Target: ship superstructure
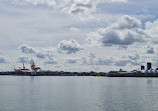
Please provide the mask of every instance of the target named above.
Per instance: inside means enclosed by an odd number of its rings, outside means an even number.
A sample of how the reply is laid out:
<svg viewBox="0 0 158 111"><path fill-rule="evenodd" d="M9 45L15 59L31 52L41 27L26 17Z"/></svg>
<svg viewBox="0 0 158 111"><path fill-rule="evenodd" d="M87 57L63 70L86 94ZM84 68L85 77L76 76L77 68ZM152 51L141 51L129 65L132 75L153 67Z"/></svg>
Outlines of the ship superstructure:
<svg viewBox="0 0 158 111"><path fill-rule="evenodd" d="M29 72L30 70L26 68L25 69L24 61L23 63L23 67L21 68L20 66L17 70L14 65L14 70L17 74L18 71L19 73L22 72Z"/></svg>

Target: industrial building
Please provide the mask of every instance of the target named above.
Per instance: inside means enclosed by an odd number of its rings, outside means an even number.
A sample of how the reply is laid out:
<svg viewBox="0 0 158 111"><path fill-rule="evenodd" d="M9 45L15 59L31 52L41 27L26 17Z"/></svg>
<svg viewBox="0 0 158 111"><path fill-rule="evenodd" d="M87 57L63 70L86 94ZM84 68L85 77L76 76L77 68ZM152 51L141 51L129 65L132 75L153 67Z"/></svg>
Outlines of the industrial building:
<svg viewBox="0 0 158 111"><path fill-rule="evenodd" d="M127 71L121 71L123 70L117 71L110 71L108 74L107 72L107 76L112 77L158 77L158 71L157 73L158 68L152 68L152 63L151 62L147 62L146 69L144 65L141 66L141 70L134 70L129 72Z"/></svg>

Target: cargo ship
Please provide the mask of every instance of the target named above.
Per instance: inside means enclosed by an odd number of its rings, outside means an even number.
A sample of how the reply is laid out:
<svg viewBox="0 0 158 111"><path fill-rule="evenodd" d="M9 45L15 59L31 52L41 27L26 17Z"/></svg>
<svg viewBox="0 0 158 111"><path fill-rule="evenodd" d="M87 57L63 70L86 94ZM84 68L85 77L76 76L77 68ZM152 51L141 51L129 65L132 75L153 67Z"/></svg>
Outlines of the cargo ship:
<svg viewBox="0 0 158 111"><path fill-rule="evenodd" d="M25 66L24 61L23 63L23 67L21 68L20 66L17 70L15 67L14 65L14 72L12 72L12 74L17 75L25 75L36 76L37 75L37 71L42 68L38 67L36 67L33 59L32 58L30 62L31 68L31 70L27 69Z"/></svg>

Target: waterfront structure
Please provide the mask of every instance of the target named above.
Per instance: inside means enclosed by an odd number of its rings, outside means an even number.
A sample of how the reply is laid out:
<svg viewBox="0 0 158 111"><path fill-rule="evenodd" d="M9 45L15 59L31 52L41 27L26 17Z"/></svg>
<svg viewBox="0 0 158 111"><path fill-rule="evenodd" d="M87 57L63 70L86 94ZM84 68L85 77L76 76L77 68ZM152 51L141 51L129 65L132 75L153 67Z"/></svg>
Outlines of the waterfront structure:
<svg viewBox="0 0 158 111"><path fill-rule="evenodd" d="M137 69L139 70L127 71L125 71L121 69L118 71L111 71L107 73L101 72L99 73L91 71L92 72L70 72L58 71L60 72L54 71L56 72L51 71L47 70L49 71L39 70L41 71L37 71L42 68L38 67L36 67L34 62L32 59L30 62L31 67L31 71L28 69L26 69L24 63L23 64L23 68L18 67L20 68L18 69L14 68L14 71L8 72L0 72L0 75L13 75L30 76L100 76L117 77L158 77L158 71L157 73L158 68L152 68L152 63L149 63L148 61L147 66L145 71L145 66L142 65L141 68L141 70Z"/></svg>
<svg viewBox="0 0 158 111"><path fill-rule="evenodd" d="M154 68L156 69L153 71L152 64L153 63L147 62L147 67L145 71L145 66L142 65L141 67L141 71L137 70L129 71L130 72L126 71L123 71L122 69L119 71L110 71L108 74L107 72L107 76L112 77L158 77L158 73L157 72L158 68Z"/></svg>

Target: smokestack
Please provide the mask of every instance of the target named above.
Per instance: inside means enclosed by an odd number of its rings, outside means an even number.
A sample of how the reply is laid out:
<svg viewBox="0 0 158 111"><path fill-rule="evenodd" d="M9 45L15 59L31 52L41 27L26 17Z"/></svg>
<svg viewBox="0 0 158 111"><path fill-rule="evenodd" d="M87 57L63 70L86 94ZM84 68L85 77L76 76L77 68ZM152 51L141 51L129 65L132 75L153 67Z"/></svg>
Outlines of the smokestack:
<svg viewBox="0 0 158 111"><path fill-rule="evenodd" d="M142 65L141 68L141 70L145 70L145 66Z"/></svg>
<svg viewBox="0 0 158 111"><path fill-rule="evenodd" d="M152 67L152 63L148 62L147 64L147 68L149 71Z"/></svg>

